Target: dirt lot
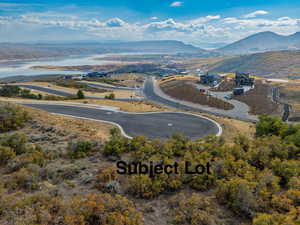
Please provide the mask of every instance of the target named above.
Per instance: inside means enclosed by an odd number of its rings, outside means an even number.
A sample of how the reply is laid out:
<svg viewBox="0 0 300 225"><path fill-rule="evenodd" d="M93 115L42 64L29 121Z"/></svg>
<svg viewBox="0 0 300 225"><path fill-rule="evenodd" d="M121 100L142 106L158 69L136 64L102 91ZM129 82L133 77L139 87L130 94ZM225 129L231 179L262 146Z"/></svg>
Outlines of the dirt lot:
<svg viewBox="0 0 300 225"><path fill-rule="evenodd" d="M135 73L120 73L122 74L117 74L113 76L113 79L118 80L121 85L128 87L133 88L137 86L141 86L143 83L144 78L143 74Z"/></svg>
<svg viewBox="0 0 300 225"><path fill-rule="evenodd" d="M170 80L172 81L165 82L160 85L161 88L163 92L172 97L177 99L191 102L216 108L221 109L228 110L233 109L233 105L231 105L231 104L214 97L205 95L206 94L201 94L193 85L186 83L189 81L187 80Z"/></svg>
<svg viewBox="0 0 300 225"><path fill-rule="evenodd" d="M298 123L300 120L300 85L298 84L282 84L280 87L280 100L284 102L285 103L290 104L292 108L291 109L290 119L294 120L292 119L294 118Z"/></svg>
<svg viewBox="0 0 300 225"><path fill-rule="evenodd" d="M281 108L280 104L277 104L273 102L272 101L270 97L269 98L271 91L270 92L271 86L264 84L260 81L257 81L254 89L252 89L244 94L239 96L234 96L233 98L242 102L246 103L250 108L250 113L256 115L268 114L269 115L277 115L281 112Z"/></svg>
<svg viewBox="0 0 300 225"><path fill-rule="evenodd" d="M219 92L232 91L234 87L235 88L236 87L235 82L232 80L223 80L217 88L211 88L210 90L215 92Z"/></svg>

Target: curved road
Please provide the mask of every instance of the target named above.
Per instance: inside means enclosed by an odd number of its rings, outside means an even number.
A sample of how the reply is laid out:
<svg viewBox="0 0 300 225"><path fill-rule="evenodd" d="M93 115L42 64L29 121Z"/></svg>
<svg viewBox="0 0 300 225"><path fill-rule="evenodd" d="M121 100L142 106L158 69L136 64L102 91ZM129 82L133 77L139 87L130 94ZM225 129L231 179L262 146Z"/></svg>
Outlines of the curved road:
<svg viewBox="0 0 300 225"><path fill-rule="evenodd" d="M146 98L147 99L157 103L165 106L184 110L200 112L211 114L224 117L229 117L231 118L249 122L254 122L258 121L254 118L238 111L231 111L226 112L225 110L220 110L214 109L210 110L203 108L198 107L194 107L190 105L184 104L180 101L172 100L174 99L164 97L158 93L157 93L155 85L153 79L155 78L151 77L147 77L145 82L144 85L143 93Z"/></svg>
<svg viewBox="0 0 300 225"><path fill-rule="evenodd" d="M100 109L77 106L64 105L44 104L24 103L21 104L41 109L53 113L76 117L109 122L119 126L124 135L128 137L141 136L146 136L150 138L166 138L175 133L181 133L192 139L201 138L210 135L221 135L222 129L219 124L214 121L207 118L192 114L171 112L147 113L129 113L117 111L112 111Z"/></svg>
<svg viewBox="0 0 300 225"><path fill-rule="evenodd" d="M78 81L79 83L83 83L88 85L91 86L99 88L107 89L118 90L131 90L129 91L139 90L136 88L131 88L127 87L115 86L106 85L95 82L85 81Z"/></svg>
<svg viewBox="0 0 300 225"><path fill-rule="evenodd" d="M220 110L212 108L210 110L206 107L198 106L193 106L193 104L189 104L178 100L167 97L163 94L160 94L155 85L152 77L147 76L142 89L136 89L141 91L145 98L146 99L168 107L170 107L183 110L200 112L207 113L219 116L232 118L244 121L252 122L256 122L257 118L246 113L247 109L241 108L236 108L233 110ZM31 85L25 85L23 84L18 86L35 90L46 92L48 93L66 97L74 95L74 94L63 91L57 89L39 86ZM141 100L144 98L116 98L116 100L126 101L135 100ZM88 98L97 99L103 99L103 97L87 96ZM98 87L102 86L100 83Z"/></svg>

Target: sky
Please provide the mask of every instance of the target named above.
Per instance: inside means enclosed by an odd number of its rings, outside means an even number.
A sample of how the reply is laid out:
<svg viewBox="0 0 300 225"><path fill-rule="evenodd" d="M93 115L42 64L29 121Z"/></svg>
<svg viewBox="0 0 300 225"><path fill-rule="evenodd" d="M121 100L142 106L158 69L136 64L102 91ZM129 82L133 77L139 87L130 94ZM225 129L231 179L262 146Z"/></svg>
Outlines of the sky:
<svg viewBox="0 0 300 225"><path fill-rule="evenodd" d="M300 31L300 0L216 0L212 1L206 0L92 0L50 0L46 1L36 0L15 0L10 1L0 0L0 42L55 41L78 41L82 40L99 41L130 41L153 40L178 40L201 47L205 43L229 43L258 32L271 31L285 35L289 35Z"/></svg>

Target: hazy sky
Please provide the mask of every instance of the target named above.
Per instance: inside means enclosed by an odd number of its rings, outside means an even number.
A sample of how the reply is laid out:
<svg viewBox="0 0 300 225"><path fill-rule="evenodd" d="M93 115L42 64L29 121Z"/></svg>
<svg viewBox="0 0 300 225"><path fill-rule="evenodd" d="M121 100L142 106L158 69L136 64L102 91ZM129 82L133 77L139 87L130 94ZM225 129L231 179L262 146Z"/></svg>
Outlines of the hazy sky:
<svg viewBox="0 0 300 225"><path fill-rule="evenodd" d="M184 0L180 1L162 0L88 0L66 1L62 0L36 1L19 0L11 1L0 1L0 41L28 41L51 40L122 40L120 41L171 39L199 45L204 42L231 42L260 31L272 31L283 34L289 34L300 31L300 0L295 0L221 0L210 1L206 0Z"/></svg>

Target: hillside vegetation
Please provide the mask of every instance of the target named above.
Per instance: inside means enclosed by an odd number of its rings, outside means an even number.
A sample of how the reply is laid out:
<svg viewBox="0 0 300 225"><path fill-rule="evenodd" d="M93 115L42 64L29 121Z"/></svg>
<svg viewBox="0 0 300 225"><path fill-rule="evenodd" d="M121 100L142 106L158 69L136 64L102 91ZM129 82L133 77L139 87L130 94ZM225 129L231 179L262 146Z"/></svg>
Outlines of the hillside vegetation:
<svg viewBox="0 0 300 225"><path fill-rule="evenodd" d="M281 77L296 76L300 76L300 51L279 51L277 52L273 52L259 53L250 55L240 56L228 59L222 61L217 63L210 67L210 72L244 72L253 74L265 77Z"/></svg>
<svg viewBox="0 0 300 225"><path fill-rule="evenodd" d="M236 137L234 143L228 143L221 137L208 137L196 142L176 133L167 140L150 140L144 137L136 137L130 140L122 137L116 129L111 130L112 137L106 142L95 139L84 138L54 127L49 127L33 118L24 121L21 128L4 125L8 132L0 135L0 215L0 224L33 225L52 225L56 224L69 225L151 225L156 224L165 225L169 224L192 225L264 225L268 224L285 225L299 224L300 218L299 210L300 204L300 163L299 158L300 150L300 127L289 125L273 117L263 116L256 126L256 136L254 140L241 136ZM178 174L157 174L152 177L145 175L120 175L116 173L116 160L146 163L152 161L161 165L176 163L182 165L187 161L193 165L211 163L211 173L197 174L188 174L180 169ZM7 105L10 110L1 112L2 118L11 117L16 109L19 113L18 107Z"/></svg>

